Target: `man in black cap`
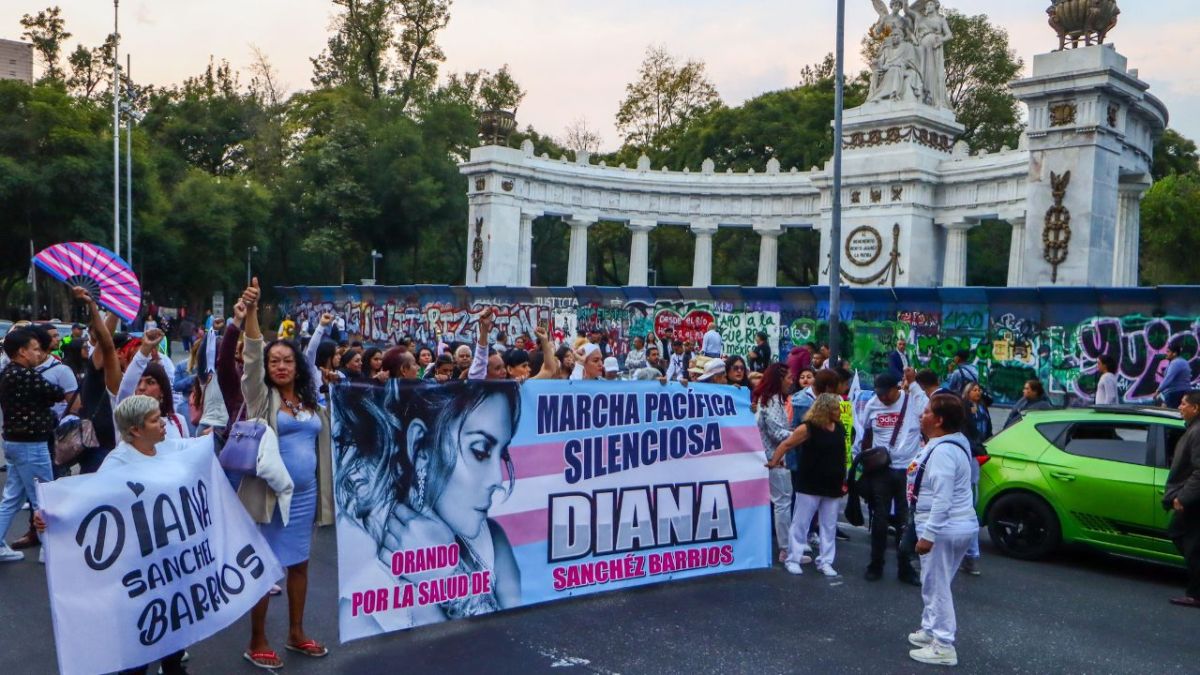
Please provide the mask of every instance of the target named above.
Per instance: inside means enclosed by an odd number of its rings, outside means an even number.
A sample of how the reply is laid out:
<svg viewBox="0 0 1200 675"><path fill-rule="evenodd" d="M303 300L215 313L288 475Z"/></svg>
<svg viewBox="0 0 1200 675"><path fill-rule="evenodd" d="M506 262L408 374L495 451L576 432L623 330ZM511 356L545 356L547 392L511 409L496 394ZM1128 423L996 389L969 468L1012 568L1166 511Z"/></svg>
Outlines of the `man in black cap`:
<svg viewBox="0 0 1200 675"><path fill-rule="evenodd" d="M919 451L920 435L920 417L929 403L927 397L915 383L906 381L902 389L897 378L889 372L878 375L874 381L875 393L863 410L863 435L855 442L854 455L873 448L885 448L890 458L889 465L864 476L870 496L871 530L871 557L864 577L872 582L881 578L888 533L889 516L893 516L899 541L908 522L907 469ZM897 546L898 576L900 581L914 585L920 585L919 577L912 564L911 553Z"/></svg>

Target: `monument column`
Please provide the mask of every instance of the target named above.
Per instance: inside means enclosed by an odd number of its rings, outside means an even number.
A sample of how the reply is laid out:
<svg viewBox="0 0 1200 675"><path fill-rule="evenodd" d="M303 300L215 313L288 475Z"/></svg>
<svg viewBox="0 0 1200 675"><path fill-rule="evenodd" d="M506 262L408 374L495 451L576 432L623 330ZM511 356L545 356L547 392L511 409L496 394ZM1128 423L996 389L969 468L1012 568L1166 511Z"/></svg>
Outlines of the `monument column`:
<svg viewBox="0 0 1200 675"><path fill-rule="evenodd" d="M705 220L690 224L690 228L695 236L693 280L692 287L703 287L710 286L712 282L712 237L718 229L717 223L712 220Z"/></svg>
<svg viewBox="0 0 1200 675"><path fill-rule="evenodd" d="M1012 229L1011 233L1007 283L1007 287L1019 287L1023 285L1022 276L1022 269L1024 262L1025 245L1024 241L1026 216L1022 216L1008 219Z"/></svg>
<svg viewBox="0 0 1200 675"><path fill-rule="evenodd" d="M969 231L977 223L967 222L960 222L941 225L947 230L946 252L944 260L943 279L943 287L961 287L966 285L967 245L967 235Z"/></svg>
<svg viewBox="0 0 1200 675"><path fill-rule="evenodd" d="M587 284L587 232L589 227L595 223L595 219L572 217L564 220L570 228L570 239L567 280L567 286L582 286Z"/></svg>
<svg viewBox="0 0 1200 675"><path fill-rule="evenodd" d="M778 239L782 232L782 227L776 225L772 228L768 227L755 227L755 231L760 237L759 261L758 270L757 287L773 287L777 286L778 266Z"/></svg>
<svg viewBox="0 0 1200 675"><path fill-rule="evenodd" d="M1138 285L1140 220L1140 203L1145 185L1123 185L1119 192L1114 248L1112 285L1116 287L1134 287Z"/></svg>
<svg viewBox="0 0 1200 675"><path fill-rule="evenodd" d="M629 264L628 286L641 287L648 285L648 233L653 230L656 225L656 221L648 220L631 220L628 225L632 235L632 239Z"/></svg>
<svg viewBox="0 0 1200 675"><path fill-rule="evenodd" d="M518 237L518 285L527 287L531 285L532 257L532 225L536 215L522 211L520 221Z"/></svg>

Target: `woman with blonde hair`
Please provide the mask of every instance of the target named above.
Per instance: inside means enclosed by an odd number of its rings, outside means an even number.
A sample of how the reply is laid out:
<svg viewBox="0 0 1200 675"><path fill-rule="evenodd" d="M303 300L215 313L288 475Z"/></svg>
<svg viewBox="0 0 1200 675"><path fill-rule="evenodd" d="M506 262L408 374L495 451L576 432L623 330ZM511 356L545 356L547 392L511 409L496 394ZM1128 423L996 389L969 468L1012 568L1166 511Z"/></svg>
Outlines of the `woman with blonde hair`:
<svg viewBox="0 0 1200 675"><path fill-rule="evenodd" d="M792 474L795 501L790 532L788 559L784 564L788 572L795 575L802 574L801 564L814 513L818 516L820 550L816 558L817 570L829 578L838 575L832 566L836 545L836 527L839 502L844 490L846 472L845 453L845 432L841 423L840 398L836 394L824 393L817 397L805 415L804 420L776 449L767 466L772 469L781 466L784 454L799 446L798 468Z"/></svg>

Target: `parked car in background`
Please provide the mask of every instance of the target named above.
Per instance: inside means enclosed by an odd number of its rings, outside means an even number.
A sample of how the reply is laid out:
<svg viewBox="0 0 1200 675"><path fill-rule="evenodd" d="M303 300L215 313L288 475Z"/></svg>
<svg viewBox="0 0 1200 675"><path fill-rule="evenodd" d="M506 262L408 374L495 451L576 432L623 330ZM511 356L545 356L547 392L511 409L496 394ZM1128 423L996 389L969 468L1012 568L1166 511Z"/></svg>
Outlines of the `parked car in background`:
<svg viewBox="0 0 1200 675"><path fill-rule="evenodd" d="M1044 557L1063 544L1083 544L1110 552L1180 565L1184 562L1166 532L1170 514L1160 506L1175 445L1185 429L1179 411L1148 407L1118 406L1096 406L1088 408L1030 412L1023 420L984 443L988 454L981 468L978 513L996 547L1007 556L1031 560Z"/></svg>

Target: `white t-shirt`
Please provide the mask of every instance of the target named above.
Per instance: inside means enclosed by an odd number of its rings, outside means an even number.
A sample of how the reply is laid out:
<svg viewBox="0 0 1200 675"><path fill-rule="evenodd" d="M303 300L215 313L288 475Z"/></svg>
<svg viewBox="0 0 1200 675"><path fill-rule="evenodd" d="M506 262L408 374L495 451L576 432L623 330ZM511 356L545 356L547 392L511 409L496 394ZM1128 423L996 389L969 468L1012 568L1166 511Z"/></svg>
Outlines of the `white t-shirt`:
<svg viewBox="0 0 1200 675"><path fill-rule="evenodd" d="M863 410L864 428L866 423L872 424L872 446L893 446L889 449L892 469L907 469L909 465L920 449L920 418L928 404L928 398L915 386L904 391L891 405L885 405L874 395ZM900 422L900 413L906 398L909 399L900 436L895 444L891 444L892 435ZM855 442L855 454L862 451L862 436Z"/></svg>
<svg viewBox="0 0 1200 675"><path fill-rule="evenodd" d="M152 456L143 454L131 445L122 440L107 456L97 471L103 472L122 466L145 461L154 461L163 456L182 451L197 445L206 446L211 452L213 439L210 434L195 438L169 438L155 445L156 454Z"/></svg>
<svg viewBox="0 0 1200 675"><path fill-rule="evenodd" d="M35 369L46 380L61 387L70 399L70 394L78 389L78 380L70 368L64 364L56 357L52 356ZM61 418L65 413L67 405L65 400L52 405L56 418Z"/></svg>

